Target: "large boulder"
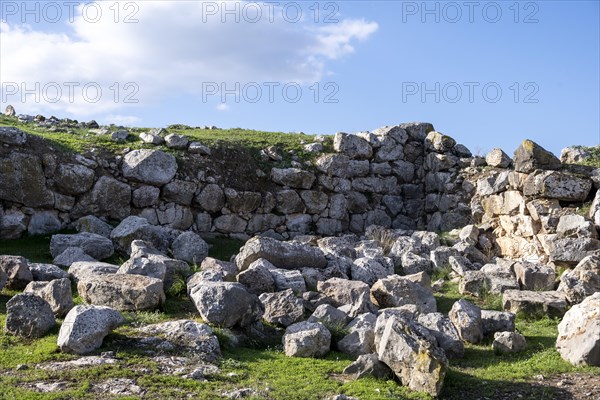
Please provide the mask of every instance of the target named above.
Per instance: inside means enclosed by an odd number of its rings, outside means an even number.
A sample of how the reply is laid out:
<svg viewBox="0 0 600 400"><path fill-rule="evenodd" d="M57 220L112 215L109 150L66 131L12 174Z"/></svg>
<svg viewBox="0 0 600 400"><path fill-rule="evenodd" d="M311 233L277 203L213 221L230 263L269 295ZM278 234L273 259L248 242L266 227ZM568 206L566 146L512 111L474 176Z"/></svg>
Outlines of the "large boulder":
<svg viewBox="0 0 600 400"><path fill-rule="evenodd" d="M464 354L464 346L458 332L449 317L441 313L434 313L422 314L418 316L418 323L427 328L432 335L436 338L439 347L443 349L448 358L461 358Z"/></svg>
<svg viewBox="0 0 600 400"><path fill-rule="evenodd" d="M65 353L84 354L92 352L101 346L104 337L124 321L120 313L111 308L102 306L86 305L77 305L67 314L59 332L57 343L60 350Z"/></svg>
<svg viewBox="0 0 600 400"><path fill-rule="evenodd" d="M241 272L237 276L237 281L245 286L250 293L258 295L265 293L273 292L275 289L275 281L267 265L268 261L260 259L251 264L249 268Z"/></svg>
<svg viewBox="0 0 600 400"><path fill-rule="evenodd" d="M366 312L372 312L375 308L371 301L369 287L366 283L358 281L352 281L345 279L335 277L324 281L319 281L317 285L317 290L324 295L333 306L338 307L347 307L346 312L353 317Z"/></svg>
<svg viewBox="0 0 600 400"><path fill-rule="evenodd" d="M34 281L50 281L56 279L68 278L69 274L64 270L60 268L53 264L30 263L29 266Z"/></svg>
<svg viewBox="0 0 600 400"><path fill-rule="evenodd" d="M57 168L54 177L55 184L57 188L61 193L69 195L75 195L82 194L90 190L94 182L95 176L94 170L79 164L60 164Z"/></svg>
<svg viewBox="0 0 600 400"><path fill-rule="evenodd" d="M46 180L40 158L34 155L12 152L9 156L0 158L0 200L23 204L28 207L52 207L54 204L54 198L53 193L46 187Z"/></svg>
<svg viewBox="0 0 600 400"><path fill-rule="evenodd" d="M271 173L271 180L276 183L283 186L287 186L291 188L306 189L310 189L312 186L316 178L314 174L310 172L297 168L272 168Z"/></svg>
<svg viewBox="0 0 600 400"><path fill-rule="evenodd" d="M507 168L512 162L511 158L500 148L493 148L485 157L486 162L489 166L503 168Z"/></svg>
<svg viewBox="0 0 600 400"><path fill-rule="evenodd" d="M45 235L59 231L63 227L63 223L59 217L58 211L43 210L41 211L34 211L31 216L27 230L30 236Z"/></svg>
<svg viewBox="0 0 600 400"><path fill-rule="evenodd" d="M475 344L480 342L483 338L483 326L481 316L481 309L463 298L454 303L449 313L449 317L456 328L461 339L464 341Z"/></svg>
<svg viewBox="0 0 600 400"><path fill-rule="evenodd" d="M536 292L531 291L507 290L503 295L503 306L504 310L517 314L522 313L527 315L538 316L548 315L558 317L562 316L566 312L567 304L564 293L553 291Z"/></svg>
<svg viewBox="0 0 600 400"><path fill-rule="evenodd" d="M181 234L173 241L172 246L173 254L174 258L184 261L191 264L200 264L208 255L208 245L200 236L193 232L188 231Z"/></svg>
<svg viewBox="0 0 600 400"><path fill-rule="evenodd" d="M16 335L31 338L38 338L44 336L55 324L55 317L49 304L40 297L32 293L23 293L16 295L9 300L6 305L6 316L5 327L8 332Z"/></svg>
<svg viewBox="0 0 600 400"><path fill-rule="evenodd" d="M261 258L266 259L278 268L289 269L299 269L308 267L313 268L325 268L327 265L327 261L322 250L316 247L301 243L295 242L281 242L271 238L265 237L254 237L245 243L236 257L235 261L240 271L247 269L251 263Z"/></svg>
<svg viewBox="0 0 600 400"><path fill-rule="evenodd" d="M91 198L96 210L96 214L108 217L112 219L121 220L130 215L131 191L131 187L127 184L108 176L102 176L95 184L91 192Z"/></svg>
<svg viewBox="0 0 600 400"><path fill-rule="evenodd" d="M60 254L53 259L53 263L59 266L70 267L73 263L80 262L92 262L97 261L92 257L87 254L84 250L78 247L68 247Z"/></svg>
<svg viewBox="0 0 600 400"><path fill-rule="evenodd" d="M518 282L522 290L544 291L553 290L556 277L555 271L552 267L523 261L524 262L517 262L513 267Z"/></svg>
<svg viewBox="0 0 600 400"><path fill-rule="evenodd" d="M114 254L114 248L111 240L103 236L92 233L84 232L83 233L73 234L61 234L53 235L50 242L50 252L53 257L56 257L63 253L68 247L79 247L87 254L95 259L100 260L108 258Z"/></svg>
<svg viewBox="0 0 600 400"><path fill-rule="evenodd" d="M394 267L393 262L386 260L369 258L367 257L362 257L355 260L354 261L351 267L351 275L352 279L364 282L371 286L379 279L385 278L394 273Z"/></svg>
<svg viewBox="0 0 600 400"><path fill-rule="evenodd" d="M50 281L42 281L30 282L25 289L23 293L33 293L41 298L49 304L55 316L59 318L63 317L74 306L71 289L71 281L67 278L63 278Z"/></svg>
<svg viewBox="0 0 600 400"><path fill-rule="evenodd" d="M107 306L122 311L128 311L151 310L155 309L164 302L165 296L163 289L163 282L158 279L140 275L120 274L110 274L108 275L98 275L85 279L79 281L77 287L80 296L89 304Z"/></svg>
<svg viewBox="0 0 600 400"><path fill-rule="evenodd" d="M8 289L19 290L23 289L27 284L33 280L33 276L29 268L28 261L24 257L18 256L10 256L6 255L4 256L0 256L0 270L2 270L6 276L6 286Z"/></svg>
<svg viewBox="0 0 600 400"><path fill-rule="evenodd" d="M149 242L157 249L162 252L166 252L169 248L170 240L169 234L167 230L158 226L152 225L144 218L135 216L129 216L120 223L111 233L111 238L114 243L116 250L129 254L131 250L131 243L137 239Z"/></svg>
<svg viewBox="0 0 600 400"><path fill-rule="evenodd" d="M355 357L364 354L369 354L375 351L375 326L377 317L371 313L365 313L359 315L350 322L345 328L348 332L345 336L336 343L337 349L341 352Z"/></svg>
<svg viewBox="0 0 600 400"><path fill-rule="evenodd" d="M209 212L214 213L218 212L224 207L225 203L225 195L223 190L219 185L215 184L208 184L199 194L196 198L195 201L199 204L201 208Z"/></svg>
<svg viewBox="0 0 600 400"><path fill-rule="evenodd" d="M525 180L523 187L523 194L526 196L531 196L575 202L584 202L588 196L592 186L592 179L580 177L571 173L558 171L541 171L529 175Z"/></svg>
<svg viewBox="0 0 600 400"><path fill-rule="evenodd" d="M173 344L179 347L192 352L196 356L206 362L215 362L219 358L221 354L219 342L212 330L208 325L190 320L175 320L151 325L143 327L139 331L145 334L155 335L159 335Z"/></svg>
<svg viewBox="0 0 600 400"><path fill-rule="evenodd" d="M269 323L281 325L286 327L303 319L304 311L304 307L302 299L296 297L291 288L284 291L275 293L262 293L259 298L265 309L263 319Z"/></svg>
<svg viewBox="0 0 600 400"><path fill-rule="evenodd" d="M354 135L338 132L334 137L334 150L337 152L342 153L353 159L366 159L371 158L373 151L372 147L368 141L356 135Z"/></svg>
<svg viewBox="0 0 600 400"><path fill-rule="evenodd" d="M435 299L431 291L405 277L397 275L392 275L386 278L378 280L372 287L370 292L372 300L381 308L396 307L400 307L406 305L414 305L419 313L430 313L438 311Z"/></svg>
<svg viewBox="0 0 600 400"><path fill-rule="evenodd" d="M331 333L321 323L299 322L292 325L288 326L282 339L285 355L292 357L323 357L329 352L331 343Z"/></svg>
<svg viewBox="0 0 600 400"><path fill-rule="evenodd" d="M564 316L558 327L558 335L556 347L562 358L570 362L575 365L589 365L600 366L600 293L595 293L570 309Z"/></svg>
<svg viewBox="0 0 600 400"><path fill-rule="evenodd" d="M230 328L234 326L238 326L245 327L261 319L263 312L262 305L257 296L248 292L242 284L229 282L214 282L204 281L192 287L188 287L190 297L203 320L211 324L226 328Z"/></svg>
<svg viewBox="0 0 600 400"><path fill-rule="evenodd" d="M553 154L529 139L523 141L515 151L514 156L514 164L516 172L530 173L537 169L550 170L556 170L561 168L561 161Z"/></svg>
<svg viewBox="0 0 600 400"><path fill-rule="evenodd" d="M587 297L597 292L600 292L600 256L588 256L581 260L573 270L566 271L560 278L560 283L557 291L564 293L569 303L574 304L580 303Z"/></svg>
<svg viewBox="0 0 600 400"><path fill-rule="evenodd" d="M119 270L119 266L107 263L96 261L81 261L72 263L68 271L69 277L73 282L77 284L81 280L85 280L93 277L99 275L107 275L114 274Z"/></svg>
<svg viewBox="0 0 600 400"><path fill-rule="evenodd" d="M356 380L365 377L369 376L380 379L391 377L392 372L387 365L379 360L377 354L372 354L367 354L361 355L352 363L343 370L343 374L350 375Z"/></svg>
<svg viewBox="0 0 600 400"><path fill-rule="evenodd" d="M140 149L131 151L125 155L123 159L122 170L123 176L129 179L139 182L157 186L164 185L173 179L177 171L177 163L174 156L159 150Z"/></svg>
<svg viewBox="0 0 600 400"><path fill-rule="evenodd" d="M433 396L438 396L442 389L443 383L448 367L448 361L443 350L437 346L436 340L427 329L409 319L396 315L392 315L387 318L380 316L377 323L376 334L376 345L378 358L390 367L403 384L413 390L426 392Z"/></svg>
<svg viewBox="0 0 600 400"><path fill-rule="evenodd" d="M79 218L75 223L75 226L78 232L86 232L93 233L109 238L113 227L104 221L93 215L90 215Z"/></svg>

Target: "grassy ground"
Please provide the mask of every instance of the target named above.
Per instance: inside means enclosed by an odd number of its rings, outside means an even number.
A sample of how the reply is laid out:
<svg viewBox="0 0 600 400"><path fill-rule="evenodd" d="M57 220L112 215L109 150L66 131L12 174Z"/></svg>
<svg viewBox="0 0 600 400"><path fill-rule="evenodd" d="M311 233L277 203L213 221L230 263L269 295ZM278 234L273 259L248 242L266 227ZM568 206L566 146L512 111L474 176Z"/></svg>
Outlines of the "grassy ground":
<svg viewBox="0 0 600 400"><path fill-rule="evenodd" d="M301 160L310 159L310 154L305 153L303 149L303 143L310 143L315 141L315 136L296 133L268 132L237 128L229 129L207 129L187 127L182 125L173 125L168 128L168 132L184 135L191 141L198 141L210 147L235 145L245 147L256 153L261 150L274 145L281 150L285 161L289 158L290 152L294 152ZM129 137L125 143L112 142L109 135L98 135L77 127L59 127L59 131L53 132L38 126L34 123L20 123L17 118L0 115L0 126L15 126L26 132L46 139L64 151L75 153L84 153L93 148L100 148L115 153L121 152L126 148L132 149L145 148L161 149L167 151L171 151L165 145L158 146L144 143L138 138L141 132L149 131L149 128L131 128ZM330 137L322 144L331 151L332 142ZM119 127L111 126L111 131L117 131Z"/></svg>
<svg viewBox="0 0 600 400"><path fill-rule="evenodd" d="M393 380L366 379L350 381L340 373L352 360L347 356L333 351L325 359L310 359L288 358L282 353L280 345L254 348L224 346L219 373L202 382L162 373L153 358L127 344L127 335L138 326L179 318L200 319L188 297L170 297L160 311L152 312L124 313L127 322L107 337L102 348L96 353L115 349L120 363L79 369L43 370L35 368L35 364L70 360L76 357L60 353L56 345L58 326L44 338L35 340L20 339L4 333L0 334L0 399L22 399L111 398L106 393L100 394L94 391L95 384L114 378L133 379L146 390L145 399L184 398L213 399L240 388L251 388L258 394L252 398L281 399L321 399L328 395L342 393L364 399L431 399L428 395L411 392ZM452 361L441 397L446 399L497 398L498 393L522 399L553 399L557 394L536 381L537 375L550 376L565 372L598 373L598 368L576 368L561 359L554 347L558 321L554 319L529 320L517 318L517 328L528 340L528 350L512 355L494 355L489 339L480 345L466 345L465 358ZM0 242L0 253L22 254L32 261L48 261L47 249L49 237ZM440 311L447 312L455 301L461 297L455 284L448 282L436 297ZM226 260L239 249L241 242L214 240L210 255ZM30 387L37 382L66 382L66 389L59 394L38 393ZM488 295L479 299L467 298L487 309L500 309L499 296ZM6 314L6 302L17 292L4 291L0 295L0 324L4 325ZM16 370L21 363L30 367L25 370Z"/></svg>

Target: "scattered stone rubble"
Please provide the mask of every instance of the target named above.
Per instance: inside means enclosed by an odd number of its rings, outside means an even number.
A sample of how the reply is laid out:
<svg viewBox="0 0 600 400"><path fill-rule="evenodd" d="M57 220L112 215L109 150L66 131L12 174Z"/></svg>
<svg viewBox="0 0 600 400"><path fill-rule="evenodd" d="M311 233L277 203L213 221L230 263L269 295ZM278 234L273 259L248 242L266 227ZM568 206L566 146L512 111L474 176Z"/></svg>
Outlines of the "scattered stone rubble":
<svg viewBox="0 0 600 400"><path fill-rule="evenodd" d="M241 191L184 174L172 155L157 149L130 150L112 167L96 159L80 157L66 164L51 154L43 157L27 150L28 135L14 129L0 129L0 141L10 153L0 153L0 222L3 239L17 238L27 231L49 233L71 225L80 233L52 235L50 250L56 264L34 264L19 256L0 255L0 288L26 291L13 297L7 304L6 331L16 335L41 338L55 325L55 317L64 317L57 344L61 351L81 355L96 352L107 335L125 321L121 312L158 309L165 300L165 293L176 283L182 283L204 323L188 320L171 321L139 328L130 340L153 349L186 349L207 363L215 363L221 355L219 341L209 325L248 337L266 335L265 323L282 333L283 352L290 357L324 357L332 348L357 358L344 372L353 378L394 376L411 389L439 396L451 359L463 356L465 343L479 344L487 337L498 354L526 350L526 338L515 330L515 320L525 314L535 316L550 315L562 318L556 346L562 357L576 365L600 365L600 242L598 238L600 207L592 206L588 215L578 215L576 205L588 200L598 204L599 172L584 168L573 172L555 156L530 140L523 141L512 158L496 148L481 161L451 138L435 131L430 124L410 123L352 135L337 133L332 140L335 153L318 155L312 167L271 168L269 192ZM466 299L457 300L448 314L438 312L434 293L440 282L431 283L431 273L446 270L459 285L460 293L477 297L492 294L502 296L503 311L482 309ZM199 234L214 232L248 240L230 263L208 258L208 246ZM211 156L211 149L162 129L139 135L144 142L190 152L199 157ZM116 252L129 258L119 266L102 262ZM86 304L73 306L71 281ZM203 379L206 369L185 370L190 379ZM433 232L457 228L454 241ZM130 392L143 393L133 382L119 382ZM263 153L270 160L281 159L275 148ZM572 161L581 155L564 153L562 159ZM114 229L106 220L119 221ZM194 275L192 265L201 265Z"/></svg>

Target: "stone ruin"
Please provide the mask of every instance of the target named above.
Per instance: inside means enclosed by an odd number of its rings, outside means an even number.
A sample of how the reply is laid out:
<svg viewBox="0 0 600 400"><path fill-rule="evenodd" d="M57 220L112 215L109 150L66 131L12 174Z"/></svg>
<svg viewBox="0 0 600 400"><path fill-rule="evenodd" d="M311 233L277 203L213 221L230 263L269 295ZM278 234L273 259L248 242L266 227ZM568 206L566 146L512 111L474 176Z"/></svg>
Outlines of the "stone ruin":
<svg viewBox="0 0 600 400"><path fill-rule="evenodd" d="M283 166L275 148L261 152L270 171L249 171L260 178L252 189L227 179L227 166L219 170L201 169L207 160L214 165L214 149L158 130L139 137L151 147L164 143L177 150L182 162L163 150L149 148L129 151L122 155L69 155L37 146L39 140L15 128L0 128L0 239L15 239L27 234L52 234L68 226L80 233L53 235L50 246L54 264L36 264L17 256L0 256L0 286L23 291L7 303L6 331L24 337L42 337L64 316L57 343L59 350L84 356L97 350L109 332L123 322L122 311L153 310L160 306L180 275L186 277L187 293L205 323L181 320L140 327L130 339L141 348L187 349L207 364L180 366L190 379L202 379L220 357L220 344L210 326L226 329L237 340L270 336L262 321L281 329L284 354L293 357L322 357L333 348L357 358L344 372L354 378L395 376L402 385L438 396L451 359L463 356L464 343L477 343L490 336L496 352L516 352L526 348L526 339L515 330L515 317L551 315L561 318L556 346L561 356L576 365L600 365L600 240L600 169L565 163L532 141L523 141L512 158L498 148L481 158L426 123L407 123L352 135L338 132L333 139L333 153L319 153L323 147L319 142L305 144L307 151L315 152L313 161ZM448 269L463 295L481 296L488 292L502 296L504 311L485 310L464 299L455 302L448 314L438 312L433 294L444 281L431 282L432 272ZM209 258L205 238L220 235L247 241L230 262ZM117 252L130 258L120 266L102 262ZM86 304L73 307L71 281ZM582 205L592 202L588 212L581 213ZM98 362L92 355L80 362ZM567 150L564 160L577 156ZM200 271L193 274L193 264L200 265Z"/></svg>

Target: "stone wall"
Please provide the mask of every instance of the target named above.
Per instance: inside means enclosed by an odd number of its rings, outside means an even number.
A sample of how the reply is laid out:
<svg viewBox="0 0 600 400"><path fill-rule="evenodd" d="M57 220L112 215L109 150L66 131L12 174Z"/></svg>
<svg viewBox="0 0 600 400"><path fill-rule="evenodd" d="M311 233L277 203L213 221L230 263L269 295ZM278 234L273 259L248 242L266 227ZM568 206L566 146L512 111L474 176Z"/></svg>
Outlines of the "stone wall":
<svg viewBox="0 0 600 400"><path fill-rule="evenodd" d="M175 145L166 151L157 148L163 141L150 137L144 149L125 151L119 156L101 149L93 149L84 154L67 154L39 137L27 134L15 128L0 128L0 238L7 239L54 232L69 227L80 217L94 215L109 221L119 221L130 215L143 216L151 223L183 230L194 230L203 235L225 235L242 239L258 234L284 239L307 233L333 235L349 232L361 233L370 225L408 229L447 230L465 225L472 221L469 203L473 189L464 178L463 168L473 163L470 151L449 137L439 133L429 123L408 123L353 135L338 133L333 140L335 153L315 154L313 160L285 165L273 156L258 169L246 149L222 150L168 137Z"/></svg>
<svg viewBox="0 0 600 400"><path fill-rule="evenodd" d="M514 259L524 259L542 264L551 263L558 266L573 267L588 254L597 253L600 249L598 234L600 223L600 169L569 163L568 151L563 151L563 162L531 140L525 140L515 152L513 160L500 149L493 149L486 157L487 167L467 169L463 171L474 190L471 205L474 221L486 231L491 253Z"/></svg>

